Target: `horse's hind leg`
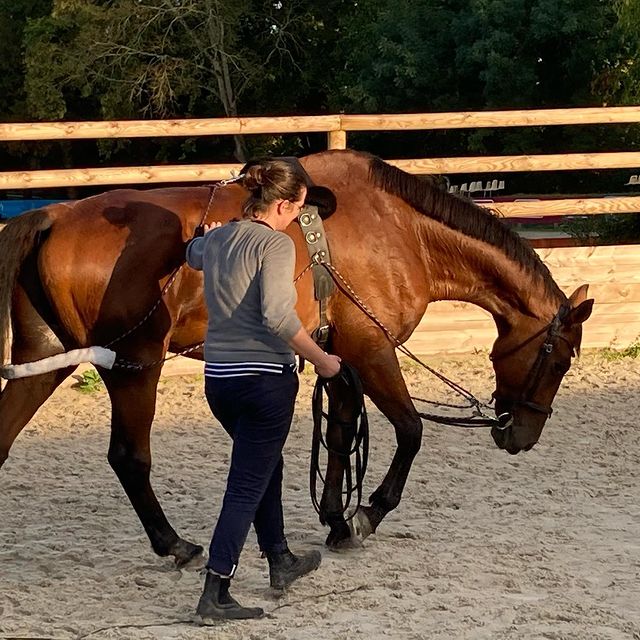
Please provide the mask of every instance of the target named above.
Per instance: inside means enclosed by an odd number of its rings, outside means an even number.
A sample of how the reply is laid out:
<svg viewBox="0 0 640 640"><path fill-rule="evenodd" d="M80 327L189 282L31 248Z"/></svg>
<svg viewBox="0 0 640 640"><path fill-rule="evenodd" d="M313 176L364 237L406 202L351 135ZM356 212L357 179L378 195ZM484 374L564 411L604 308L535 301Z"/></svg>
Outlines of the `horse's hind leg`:
<svg viewBox="0 0 640 640"><path fill-rule="evenodd" d="M174 555L177 566L182 565L203 552L203 548L180 538L169 523L158 501L150 483L151 456L150 445L150 431L155 411L156 393L160 370L160 366L140 372L130 373L100 370L110 396L112 405L112 429L108 459L132 504L150 540L153 550L160 556Z"/></svg>
<svg viewBox="0 0 640 640"><path fill-rule="evenodd" d="M10 380L0 395L0 468L4 463L8 456L10 448L20 432L33 416L41 405L45 402L64 379L73 371L74 367L71 367L49 373L21 379Z"/></svg>
<svg viewBox="0 0 640 640"><path fill-rule="evenodd" d="M6 460L11 446L23 428L64 379L73 372L74 367L69 367L57 371L8 381L0 395L0 468ZM21 286L17 285L13 295L12 316L13 338L11 348L11 359L13 363L31 362L64 352L65 347L36 308Z"/></svg>

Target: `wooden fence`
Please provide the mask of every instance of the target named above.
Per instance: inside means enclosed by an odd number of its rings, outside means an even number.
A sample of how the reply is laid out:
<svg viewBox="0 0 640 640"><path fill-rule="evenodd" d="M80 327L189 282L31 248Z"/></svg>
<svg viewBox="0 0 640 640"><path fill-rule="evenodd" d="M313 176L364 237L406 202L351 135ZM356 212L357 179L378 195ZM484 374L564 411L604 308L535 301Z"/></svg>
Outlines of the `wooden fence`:
<svg viewBox="0 0 640 640"><path fill-rule="evenodd" d="M640 248L636 245L622 246L571 247L565 248L538 249L537 252L550 269L556 281L568 295L581 284L589 283L589 294L597 300L591 317L585 324L583 338L583 348L624 348L640 338ZM468 303L456 302L440 302L432 304L407 345L418 353L435 353L439 352L462 353L480 349L489 349L496 337L496 330L491 316L483 310Z"/></svg>
<svg viewBox="0 0 640 640"><path fill-rule="evenodd" d="M15 141L100 138L121 138L319 132L327 133L327 148L346 148L348 131L396 131L496 127L640 123L640 107L597 108L391 115L341 115L259 118L228 118L158 121L15 123L0 124L0 141ZM569 293L579 284L589 282L596 303L593 315L585 327L584 347L624 347L640 338L640 245L631 246L540 249L539 253L562 288ZM0 189L62 187L94 185L153 184L167 182L197 182L221 179L240 169L238 163L133 167L0 172ZM425 174L490 173L628 168L640 170L640 152L612 152L483 157L433 158L388 160L393 164L411 173ZM409 343L419 353L447 352L458 352L489 348L495 336L495 326L483 311L463 303L437 303L432 306ZM491 203L492 208L511 218L527 218L559 215L640 212L640 196L576 198L530 202Z"/></svg>
<svg viewBox="0 0 640 640"><path fill-rule="evenodd" d="M396 131L500 127L640 123L640 107L595 108L385 115L346 115L201 119L155 121L0 123L0 141L65 140L96 138L126 138L176 136L190 136L318 132L327 133L328 148L346 148L348 131ZM228 177L233 170L239 170L240 164L199 164L132 167L0 172L0 189L64 187L92 185L96 186L209 181ZM640 152L614 152L481 157L404 159L388 161L410 173L439 174L627 168L640 168ZM640 195L617 198L573 199L535 203L536 215L615 213L640 211ZM493 207L508 217L530 217L530 211L510 203L504 203Z"/></svg>

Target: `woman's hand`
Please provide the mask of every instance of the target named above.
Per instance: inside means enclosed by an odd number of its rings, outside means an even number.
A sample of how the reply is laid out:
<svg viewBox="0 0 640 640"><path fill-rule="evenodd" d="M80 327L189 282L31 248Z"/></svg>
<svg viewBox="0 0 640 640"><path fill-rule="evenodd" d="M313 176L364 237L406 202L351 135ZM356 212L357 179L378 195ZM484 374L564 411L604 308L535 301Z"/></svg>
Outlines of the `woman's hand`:
<svg viewBox="0 0 640 640"><path fill-rule="evenodd" d="M325 354L325 359L321 362L315 365L315 371L318 376L325 378L331 378L339 373L341 365L341 359L339 356L330 354Z"/></svg>

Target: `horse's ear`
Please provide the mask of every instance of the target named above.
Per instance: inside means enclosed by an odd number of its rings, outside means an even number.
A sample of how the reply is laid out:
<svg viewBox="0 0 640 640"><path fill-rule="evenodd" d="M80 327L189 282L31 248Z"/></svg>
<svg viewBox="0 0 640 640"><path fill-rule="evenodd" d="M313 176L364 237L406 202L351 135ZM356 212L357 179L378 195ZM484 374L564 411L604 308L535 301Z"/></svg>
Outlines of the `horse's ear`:
<svg viewBox="0 0 640 640"><path fill-rule="evenodd" d="M588 287L590 286L587 284L583 284L574 291L568 299L570 308L574 308L578 306L587 299Z"/></svg>
<svg viewBox="0 0 640 640"><path fill-rule="evenodd" d="M577 324L581 324L589 318L593 310L594 299L587 299L588 285L584 284L577 288L568 299L570 310L564 320L564 324L568 326Z"/></svg>

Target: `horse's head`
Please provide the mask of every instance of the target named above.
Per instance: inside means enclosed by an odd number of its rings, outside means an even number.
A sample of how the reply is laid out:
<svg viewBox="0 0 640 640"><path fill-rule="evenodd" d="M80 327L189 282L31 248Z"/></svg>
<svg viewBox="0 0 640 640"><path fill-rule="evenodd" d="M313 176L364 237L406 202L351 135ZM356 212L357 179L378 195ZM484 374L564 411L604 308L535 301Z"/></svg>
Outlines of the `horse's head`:
<svg viewBox="0 0 640 640"><path fill-rule="evenodd" d="M586 298L588 285L583 285L576 290L566 302L562 304L551 321L536 331L526 322L527 327L513 327L496 340L491 355L496 376L495 409L501 425L492 428L492 435L498 447L514 454L531 449L537 442L547 419L552 413L551 405L564 376L570 368L572 357L578 354L582 335L582 323L588 319L591 313L594 300Z"/></svg>

